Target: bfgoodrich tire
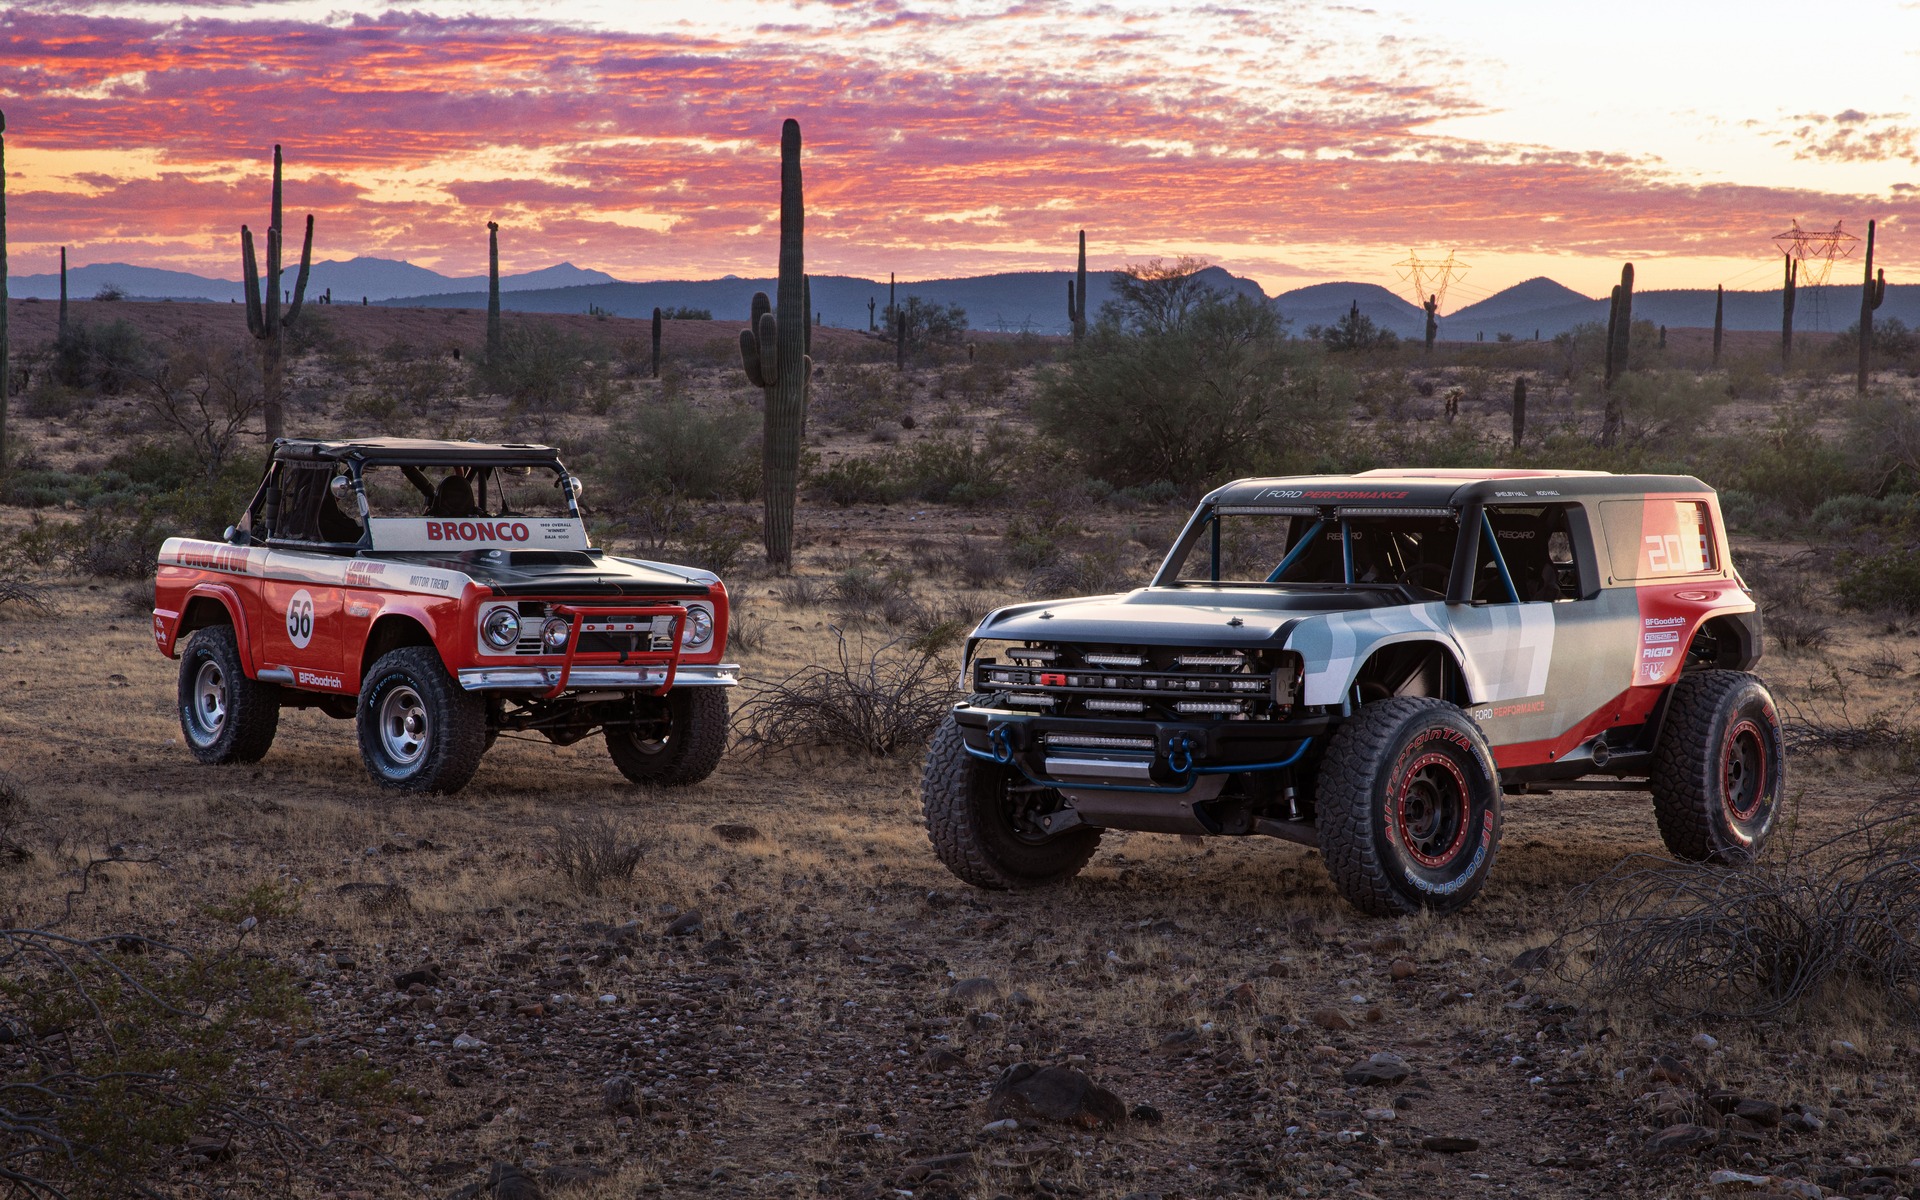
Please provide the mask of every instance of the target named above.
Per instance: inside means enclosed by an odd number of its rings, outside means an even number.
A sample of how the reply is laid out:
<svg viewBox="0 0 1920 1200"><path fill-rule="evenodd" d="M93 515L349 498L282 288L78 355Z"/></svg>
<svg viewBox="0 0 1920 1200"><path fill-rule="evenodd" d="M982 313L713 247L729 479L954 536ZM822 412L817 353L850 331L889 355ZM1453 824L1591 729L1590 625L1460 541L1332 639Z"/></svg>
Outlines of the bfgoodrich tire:
<svg viewBox="0 0 1920 1200"><path fill-rule="evenodd" d="M1742 862L1760 852L1775 823L1785 778L1784 745L1776 708L1765 685L1752 674L1723 670L1708 670L1685 674L1674 684L1654 757L1651 785L1656 816L1666 846L1677 857L1692 861Z"/></svg>
<svg viewBox="0 0 1920 1200"><path fill-rule="evenodd" d="M486 716L484 699L463 690L445 669L433 647L413 646L393 650L379 659L363 681L357 712L358 737L363 760L373 781L384 787L420 792L456 792L471 779L485 750Z"/></svg>
<svg viewBox="0 0 1920 1200"><path fill-rule="evenodd" d="M1401 697L1370 703L1337 730L1324 757L1316 787L1316 814L1319 843L1331 879L1343 896L1361 911L1378 916L1404 915L1423 909L1449 914L1467 905L1484 886L1496 856L1503 821L1498 772L1480 729L1461 709L1438 699Z"/></svg>
<svg viewBox="0 0 1920 1200"><path fill-rule="evenodd" d="M280 708L279 687L247 678L242 667L234 627L220 624L194 631L181 657L177 694L179 716L185 744L198 761L210 764L259 761L269 750L276 734Z"/></svg>
<svg viewBox="0 0 1920 1200"><path fill-rule="evenodd" d="M726 747L729 730L729 704L725 689L716 687L672 689L665 699L666 723L611 727L605 731L607 747L614 764L629 781L637 784L672 787L693 785L706 779L718 765Z"/></svg>
<svg viewBox="0 0 1920 1200"><path fill-rule="evenodd" d="M1011 767L976 759L967 753L957 721L948 716L933 738L923 776L923 811L931 843L941 861L958 877L979 887L996 890L1035 888L1063 881L1077 874L1096 852L1102 831L1084 826L1058 835L1046 835L1030 819L1039 809L1021 803L1022 795L1042 804L1055 793L1016 793L1011 789L1025 780Z"/></svg>

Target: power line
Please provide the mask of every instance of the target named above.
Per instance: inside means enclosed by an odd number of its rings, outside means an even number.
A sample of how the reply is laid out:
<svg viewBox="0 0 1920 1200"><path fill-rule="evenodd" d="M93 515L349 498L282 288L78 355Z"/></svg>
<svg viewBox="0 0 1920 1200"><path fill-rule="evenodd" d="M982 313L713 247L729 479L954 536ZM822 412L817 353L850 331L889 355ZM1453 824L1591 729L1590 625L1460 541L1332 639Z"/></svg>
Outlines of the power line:
<svg viewBox="0 0 1920 1200"><path fill-rule="evenodd" d="M1449 283L1469 270L1468 264L1457 260L1451 250L1444 260L1423 260L1410 250L1407 260L1394 264L1402 282L1411 284L1414 304L1424 306L1429 297L1436 298L1437 307L1444 307Z"/></svg>

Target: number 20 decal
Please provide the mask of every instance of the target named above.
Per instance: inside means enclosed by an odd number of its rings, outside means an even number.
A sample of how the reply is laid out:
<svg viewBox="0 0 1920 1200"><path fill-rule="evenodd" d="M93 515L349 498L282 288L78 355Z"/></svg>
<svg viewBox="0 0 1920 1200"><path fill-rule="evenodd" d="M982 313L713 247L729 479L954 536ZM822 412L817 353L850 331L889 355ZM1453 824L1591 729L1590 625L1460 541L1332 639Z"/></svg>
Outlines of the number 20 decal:
<svg viewBox="0 0 1920 1200"><path fill-rule="evenodd" d="M286 612L286 629L290 640L296 648L304 649L310 644L314 628L314 602L307 589L300 589L290 598Z"/></svg>
<svg viewBox="0 0 1920 1200"><path fill-rule="evenodd" d="M1648 573L1674 573L1688 570L1683 560L1683 546L1680 538L1676 534L1658 535L1649 534L1645 536Z"/></svg>

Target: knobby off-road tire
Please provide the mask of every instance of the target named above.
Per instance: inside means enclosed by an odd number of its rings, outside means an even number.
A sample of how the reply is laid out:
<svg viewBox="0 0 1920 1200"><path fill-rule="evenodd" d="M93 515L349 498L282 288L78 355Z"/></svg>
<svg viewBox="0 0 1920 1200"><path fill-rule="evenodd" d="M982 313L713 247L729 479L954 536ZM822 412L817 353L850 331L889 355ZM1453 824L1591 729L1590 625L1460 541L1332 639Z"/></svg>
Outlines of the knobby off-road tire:
<svg viewBox="0 0 1920 1200"><path fill-rule="evenodd" d="M1354 907L1374 916L1397 916L1425 909L1444 914L1464 908L1484 886L1496 857L1503 816L1497 768L1480 729L1461 709L1438 699L1402 697L1369 703L1336 731L1323 760L1316 785L1316 820L1320 848L1333 884Z"/></svg>
<svg viewBox="0 0 1920 1200"><path fill-rule="evenodd" d="M1008 787L1024 780L1014 768L976 759L966 752L959 725L950 715L940 726L932 741L923 774L922 799L927 832L937 855L952 873L975 886L995 890L1038 888L1071 878L1085 866L1098 848L1101 830L1083 827L1045 838L1022 834L1015 825L1013 797Z"/></svg>
<svg viewBox="0 0 1920 1200"><path fill-rule="evenodd" d="M1665 844L1676 857L1691 861L1740 862L1759 853L1774 825L1785 780L1784 743L1775 705L1765 685L1753 674L1724 670L1706 670L1684 674L1673 686L1653 761L1651 787L1658 824Z"/></svg>
<svg viewBox="0 0 1920 1200"><path fill-rule="evenodd" d="M268 752L275 738L280 712L279 686L247 678L242 667L234 627L220 624L194 631L182 655L177 688L178 709L184 741L198 762L213 764L258 761Z"/></svg>
<svg viewBox="0 0 1920 1200"><path fill-rule="evenodd" d="M484 699L463 690L447 672L433 647L412 645L391 651L377 661L363 682L357 712L358 738L363 760L372 779L380 786L410 791L451 793L460 790L474 775L485 748L486 712Z"/></svg>
<svg viewBox="0 0 1920 1200"><path fill-rule="evenodd" d="M614 764L628 780L636 784L671 787L688 786L706 779L717 766L726 748L729 731L729 704L725 689L717 687L672 689L665 698L669 725L663 737L655 729L642 733L637 727L609 728L605 731L606 745Z"/></svg>

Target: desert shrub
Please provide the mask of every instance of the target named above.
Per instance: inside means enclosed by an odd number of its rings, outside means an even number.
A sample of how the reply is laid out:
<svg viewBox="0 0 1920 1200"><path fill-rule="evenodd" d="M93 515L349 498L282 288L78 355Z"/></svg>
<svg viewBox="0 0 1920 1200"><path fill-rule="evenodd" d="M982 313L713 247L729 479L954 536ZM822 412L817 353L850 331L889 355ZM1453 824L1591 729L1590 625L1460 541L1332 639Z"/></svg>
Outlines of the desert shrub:
<svg viewBox="0 0 1920 1200"><path fill-rule="evenodd" d="M728 613L727 645L730 651L756 653L764 648L767 628L767 622L756 613L737 606Z"/></svg>
<svg viewBox="0 0 1920 1200"><path fill-rule="evenodd" d="M952 503L970 506L993 502L1007 494L1005 475L1014 452L1010 435L994 430L980 447L965 437L929 437L897 453L888 466L899 481L900 497L934 503Z"/></svg>
<svg viewBox="0 0 1920 1200"><path fill-rule="evenodd" d="M810 474L807 481L809 490L818 499L840 507L892 503L898 496L898 485L888 468L889 464L877 457L840 458Z"/></svg>
<svg viewBox="0 0 1920 1200"><path fill-rule="evenodd" d="M191 328L181 328L149 362L142 374L141 396L148 409L187 446L206 476L217 477L237 449L250 421L263 405L264 395L258 362L251 348L236 338L219 338Z"/></svg>
<svg viewBox="0 0 1920 1200"><path fill-rule="evenodd" d="M1879 496L1891 489L1920 490L1920 407L1911 399L1893 392L1876 390L1854 400L1848 411L1848 443L1862 475L1862 489Z"/></svg>
<svg viewBox="0 0 1920 1200"><path fill-rule="evenodd" d="M1689 370L1648 370L1624 374L1615 380L1612 393L1622 406L1623 434L1628 443L1668 443L1688 440L1705 428L1716 408L1727 400L1725 389L1710 378Z"/></svg>
<svg viewBox="0 0 1920 1200"><path fill-rule="evenodd" d="M1920 819L1913 795L1883 801L1837 838L1802 846L1782 832L1756 861L1734 865L1686 863L1635 855L1583 890L1575 899L1585 915L1560 945L1569 954L1566 971L1591 994L1610 1004L1686 1018L1761 1019L1831 1000L1833 988L1873 992L1909 1020L1920 1015Z"/></svg>
<svg viewBox="0 0 1920 1200"><path fill-rule="evenodd" d="M139 378L153 355L152 349L136 327L124 319L116 319L96 327L79 320L70 321L64 336L57 336L53 345L51 364L55 380L69 387L89 389L111 395L124 391Z"/></svg>
<svg viewBox="0 0 1920 1200"><path fill-rule="evenodd" d="M1835 592L1842 605L1856 609L1886 609L1907 613L1920 613L1920 540L1914 540L1911 531L1905 543L1874 553L1844 553L1839 558Z"/></svg>
<svg viewBox="0 0 1920 1200"><path fill-rule="evenodd" d="M819 606L826 601L830 588L817 578L809 576L793 575L779 581L774 588L775 597L784 607L805 609Z"/></svg>
<svg viewBox="0 0 1920 1200"><path fill-rule="evenodd" d="M1113 593L1144 585L1146 580L1124 543L1110 538L1096 543L1084 552L1062 554L1036 568L1029 577L1026 591L1035 598Z"/></svg>
<svg viewBox="0 0 1920 1200"><path fill-rule="evenodd" d="M1866 490L1845 449L1820 437L1813 429L1818 415L1806 407L1784 408L1762 435L1719 438L1703 441L1691 456L1698 465L1693 471L1716 485L1737 488L1752 498L1760 508L1775 507L1788 521L1802 521L1829 497Z"/></svg>
<svg viewBox="0 0 1920 1200"><path fill-rule="evenodd" d="M991 542L981 539L962 537L957 542L953 559L955 573L969 588L982 589L995 585L1004 577L1006 565L1003 554Z"/></svg>
<svg viewBox="0 0 1920 1200"><path fill-rule="evenodd" d="M737 722L745 742L759 752L836 747L883 757L925 746L952 703L950 668L939 660L893 641L875 647L840 636L833 662L812 664L778 681L752 683L752 695L739 711Z"/></svg>
<svg viewBox="0 0 1920 1200"><path fill-rule="evenodd" d="M607 483L615 498L629 503L648 494L670 494L696 500L749 499L758 494L759 457L754 439L756 421L748 410L703 410L683 401L672 401L632 414L615 425L603 447L610 470Z"/></svg>
<svg viewBox="0 0 1920 1200"><path fill-rule="evenodd" d="M525 320L508 322L502 332L501 352L482 361L478 375L487 388L524 408L565 410L577 404L605 371L596 363L592 347L583 339L547 322Z"/></svg>
<svg viewBox="0 0 1920 1200"><path fill-rule="evenodd" d="M1837 534L1878 526L1894 525L1917 508L1915 496L1905 494L1883 497L1853 494L1832 497L1821 502L1810 515L1808 524L1820 531Z"/></svg>
<svg viewBox="0 0 1920 1200"><path fill-rule="evenodd" d="M1728 358L1725 370L1725 385L1728 395L1733 399L1749 401L1771 401L1779 397L1780 381L1774 360L1771 356L1755 354Z"/></svg>
<svg viewBox="0 0 1920 1200"><path fill-rule="evenodd" d="M552 842L551 854L556 867L574 888L585 896L599 896L606 888L630 880L644 851L641 842L625 825L603 817L563 827Z"/></svg>
<svg viewBox="0 0 1920 1200"><path fill-rule="evenodd" d="M410 432L414 422L414 414L396 391L385 387L378 386L373 389L350 396L343 405L344 415L358 426L371 426L388 435L400 436Z"/></svg>
<svg viewBox="0 0 1920 1200"><path fill-rule="evenodd" d="M904 618L912 604L909 577L898 571L880 571L862 563L842 570L829 587L830 598L840 616L847 621L868 622L878 619L890 624L900 623L895 618Z"/></svg>
<svg viewBox="0 0 1920 1200"><path fill-rule="evenodd" d="M43 589L17 579L0 578L0 617L4 617L8 611L7 605L11 605L15 611L30 610L40 613L50 613L52 608Z"/></svg>
<svg viewBox="0 0 1920 1200"><path fill-rule="evenodd" d="M1603 369L1606 352L1606 325L1600 322L1583 322L1554 336L1552 344L1556 354L1556 366L1562 378L1570 382Z"/></svg>
<svg viewBox="0 0 1920 1200"><path fill-rule="evenodd" d="M834 364L826 368L811 396L809 407L810 416L831 427L850 430L870 427L878 421L900 417L910 406L912 395L908 379L889 366L867 364Z"/></svg>

